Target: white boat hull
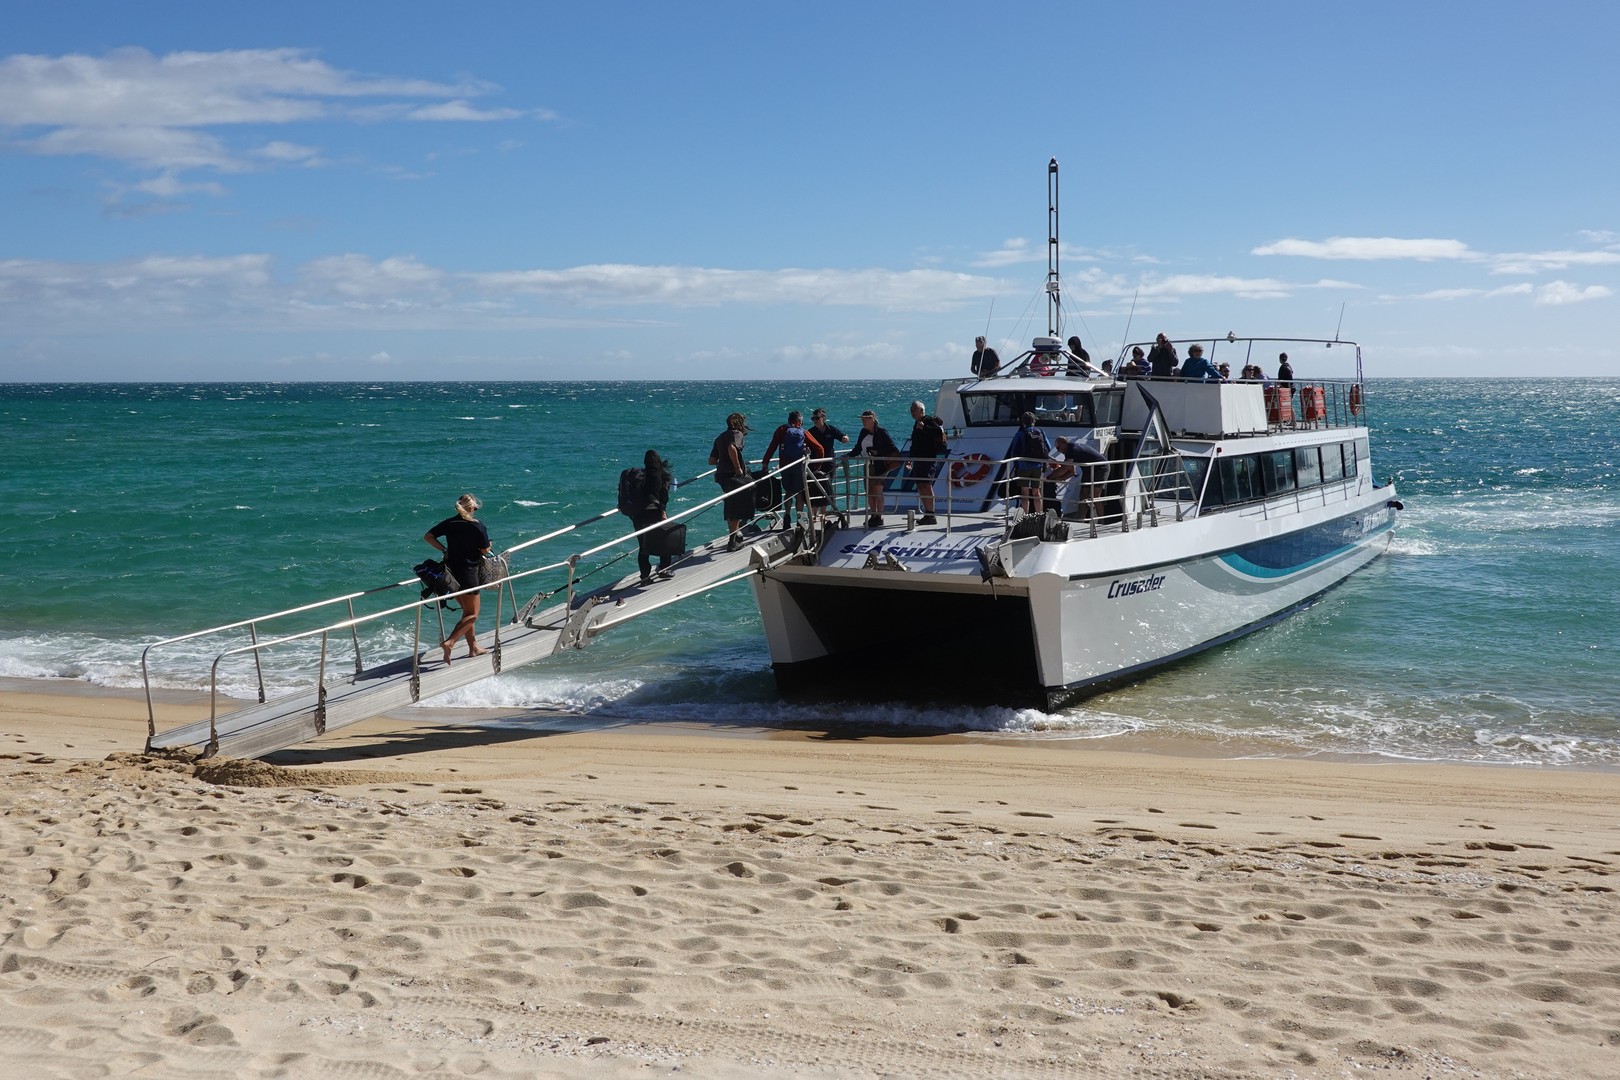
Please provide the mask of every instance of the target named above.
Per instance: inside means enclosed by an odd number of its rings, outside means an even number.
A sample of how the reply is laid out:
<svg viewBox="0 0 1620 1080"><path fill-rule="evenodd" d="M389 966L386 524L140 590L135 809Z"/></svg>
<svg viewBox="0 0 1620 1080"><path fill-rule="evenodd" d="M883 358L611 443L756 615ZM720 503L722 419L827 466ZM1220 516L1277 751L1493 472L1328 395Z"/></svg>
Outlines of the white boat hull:
<svg viewBox="0 0 1620 1080"><path fill-rule="evenodd" d="M784 690L850 688L852 675L864 672L881 694L959 699L965 682L979 682L988 698L1053 706L1106 689L1270 624L1309 603L1386 550L1392 534L1394 489L1374 487L1363 479L1313 493L1320 506L1262 504L1198 519L1059 543L1029 543L1005 576L986 580L975 551L1002 536L997 518L959 521L954 529L837 533L814 565L780 565L753 580L776 675ZM874 550L901 568L866 568L863 563Z"/></svg>

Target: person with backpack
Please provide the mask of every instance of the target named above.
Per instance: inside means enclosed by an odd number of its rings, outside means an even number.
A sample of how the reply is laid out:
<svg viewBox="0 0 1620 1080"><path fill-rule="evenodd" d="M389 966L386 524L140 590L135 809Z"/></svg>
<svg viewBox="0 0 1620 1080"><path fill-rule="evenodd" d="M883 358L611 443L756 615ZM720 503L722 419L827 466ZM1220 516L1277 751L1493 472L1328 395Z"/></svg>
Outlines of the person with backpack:
<svg viewBox="0 0 1620 1080"><path fill-rule="evenodd" d="M777 428L762 458L762 471L769 472L771 459L780 451L783 470L780 474L784 507L798 506L801 516L807 512L807 476L804 462L806 458L816 459L826 456L826 450L810 431L804 429L801 411L794 410L788 413L787 422ZM785 525L792 526L792 511L788 508L785 512Z"/></svg>
<svg viewBox="0 0 1620 1080"><path fill-rule="evenodd" d="M914 426L909 445L908 475L915 484L923 514L918 520L919 525L936 525L935 508L934 480L938 476L944 456L949 452L942 419L927 414L922 401L913 401L909 407Z"/></svg>
<svg viewBox="0 0 1620 1080"><path fill-rule="evenodd" d="M1016 491L1019 495L1021 508L1025 513L1040 514L1044 508L1044 473L1051 455L1051 445L1043 431L1036 424L1036 417L1033 412L1025 411L1020 418L1020 428L1009 444L1006 457L1012 459L1012 475Z"/></svg>
<svg viewBox="0 0 1620 1080"><path fill-rule="evenodd" d="M632 520L636 532L646 529L667 518L667 507L674 481L668 462L653 448L644 453L644 467L627 469L621 472L618 509ZM640 585L647 586L653 582L652 558L656 556L659 561L658 578L665 581L674 575L670 565L679 554L669 551L670 540L662 529L642 533L638 538L638 564L640 571Z"/></svg>
<svg viewBox="0 0 1620 1080"><path fill-rule="evenodd" d="M736 551L743 545L742 528L753 517L755 497L750 482L743 453L744 441L748 430L745 414L734 412L727 416L727 429L714 439L708 464L715 466L715 479L727 496L722 505L729 530L728 551Z"/></svg>
<svg viewBox="0 0 1620 1080"><path fill-rule="evenodd" d="M454 590L475 589L483 584L482 571L484 557L490 552L491 544L487 529L475 515L482 503L472 493L460 495L456 502L456 516L441 521L423 535L424 541L444 554L444 567L456 582ZM476 642L476 623L479 612L479 593L474 591L455 597L462 610L462 617L441 643L445 665L451 664L452 647L457 639L466 638L469 658L485 654Z"/></svg>

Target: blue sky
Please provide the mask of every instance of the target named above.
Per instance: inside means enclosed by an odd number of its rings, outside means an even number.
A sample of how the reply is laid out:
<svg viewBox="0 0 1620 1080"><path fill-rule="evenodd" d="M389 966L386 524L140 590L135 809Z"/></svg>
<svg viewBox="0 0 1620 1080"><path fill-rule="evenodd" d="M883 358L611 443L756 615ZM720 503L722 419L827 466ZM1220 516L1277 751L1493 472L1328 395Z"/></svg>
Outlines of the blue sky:
<svg viewBox="0 0 1620 1080"><path fill-rule="evenodd" d="M1620 100L1620 7L1605 3L866 3L768 4L84 3L7 0L0 44L0 380L737 378L932 377L964 373L976 333L1013 352L1045 328L1046 160L1059 158L1066 323L1098 355L1154 333L1334 336L1361 341L1369 375L1614 375L1620 323L1620 164L1613 113ZM1346 374L1347 350L1295 356L1300 374Z"/></svg>

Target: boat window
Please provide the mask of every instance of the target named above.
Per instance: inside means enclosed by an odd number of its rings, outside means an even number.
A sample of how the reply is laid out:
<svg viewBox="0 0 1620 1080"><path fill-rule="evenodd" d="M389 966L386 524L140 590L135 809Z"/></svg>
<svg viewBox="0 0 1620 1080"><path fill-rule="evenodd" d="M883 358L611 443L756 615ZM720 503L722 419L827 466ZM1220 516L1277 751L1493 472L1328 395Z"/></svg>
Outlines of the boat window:
<svg viewBox="0 0 1620 1080"><path fill-rule="evenodd" d="M1205 491L1204 483L1209 463L1205 458L1190 456L1183 456L1181 462L1188 486L1190 487L1191 497L1196 499L1199 493ZM1204 505L1213 505L1219 502L1218 485L1212 484Z"/></svg>
<svg viewBox="0 0 1620 1080"><path fill-rule="evenodd" d="M1096 426L1092 395L1084 393L1074 394L1055 393L1051 394L1007 393L972 393L960 395L967 426L1016 426L1023 412L1033 412L1039 425L1045 427L1073 426L1090 428ZM1119 405L1115 401L1115 415L1117 419Z"/></svg>
<svg viewBox="0 0 1620 1080"><path fill-rule="evenodd" d="M1295 480L1294 456L1291 451L1283 450L1260 455L1265 495L1272 495L1293 491L1296 485Z"/></svg>
<svg viewBox="0 0 1620 1080"><path fill-rule="evenodd" d="M1094 400L1095 422L1097 426L1115 425L1119 423L1124 395L1123 391L1104 391L1093 395Z"/></svg>
<svg viewBox="0 0 1620 1080"><path fill-rule="evenodd" d="M1321 472L1320 457L1317 446L1297 447L1294 452L1298 483L1301 488L1315 487L1321 483Z"/></svg>
<svg viewBox="0 0 1620 1080"><path fill-rule="evenodd" d="M1229 504L1249 501L1261 493L1257 475L1257 463L1252 455L1220 458L1218 475L1221 482L1222 501Z"/></svg>
<svg viewBox="0 0 1620 1080"><path fill-rule="evenodd" d="M1344 476L1344 465L1341 445L1325 445L1321 448L1322 468L1322 481L1326 484L1342 480Z"/></svg>
<svg viewBox="0 0 1620 1080"><path fill-rule="evenodd" d="M1345 443L1340 445L1343 453L1343 458L1345 477L1354 478L1358 476L1356 443Z"/></svg>

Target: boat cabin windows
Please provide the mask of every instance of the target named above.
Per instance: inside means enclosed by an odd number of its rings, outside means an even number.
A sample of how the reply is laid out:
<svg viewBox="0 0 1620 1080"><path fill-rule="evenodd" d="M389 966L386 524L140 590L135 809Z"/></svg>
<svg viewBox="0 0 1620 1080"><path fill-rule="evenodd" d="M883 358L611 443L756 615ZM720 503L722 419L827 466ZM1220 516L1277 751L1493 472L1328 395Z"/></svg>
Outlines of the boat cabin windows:
<svg viewBox="0 0 1620 1080"><path fill-rule="evenodd" d="M1026 392L966 393L960 396L967 426L1017 426L1023 412L1034 412L1038 426L1046 427L1080 427L1089 428L1118 425L1124 390L1105 389L1091 392L1067 393L1030 393Z"/></svg>
<svg viewBox="0 0 1620 1080"><path fill-rule="evenodd" d="M1357 451L1366 445L1364 440L1250 454L1217 457L1214 472L1204 486L1207 458L1184 458L1184 467L1194 489L1205 491L1202 505L1205 510L1275 497L1354 479L1359 475Z"/></svg>
<svg viewBox="0 0 1620 1080"><path fill-rule="evenodd" d="M1319 448L1314 446L1296 448L1294 452L1298 486L1304 488L1318 486L1322 481Z"/></svg>

